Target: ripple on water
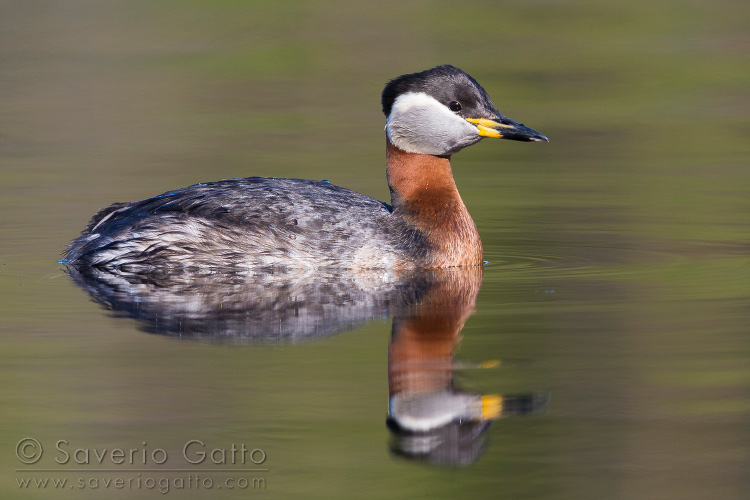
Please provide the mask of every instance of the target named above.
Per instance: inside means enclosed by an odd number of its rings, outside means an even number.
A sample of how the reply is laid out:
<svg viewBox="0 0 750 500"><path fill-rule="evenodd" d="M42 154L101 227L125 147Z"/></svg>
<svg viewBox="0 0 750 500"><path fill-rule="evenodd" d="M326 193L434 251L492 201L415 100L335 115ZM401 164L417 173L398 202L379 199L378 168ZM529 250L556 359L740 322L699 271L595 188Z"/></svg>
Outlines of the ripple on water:
<svg viewBox="0 0 750 500"><path fill-rule="evenodd" d="M517 272L529 277L537 277L542 274L547 277L568 279L585 278L637 280L649 281L678 271L684 273L696 272L709 265L713 268L721 265L721 261L736 261L737 257L746 258L748 246L732 242L672 241L650 239L631 242L614 241L609 244L602 242L596 245L567 243L553 245L556 254L547 254L535 253L532 248L528 253L500 253L489 256L485 271Z"/></svg>
<svg viewBox="0 0 750 500"><path fill-rule="evenodd" d="M485 267L491 269L517 270L553 267L555 262L561 258L560 257L548 255L532 255L510 254L496 254L489 261L485 261Z"/></svg>

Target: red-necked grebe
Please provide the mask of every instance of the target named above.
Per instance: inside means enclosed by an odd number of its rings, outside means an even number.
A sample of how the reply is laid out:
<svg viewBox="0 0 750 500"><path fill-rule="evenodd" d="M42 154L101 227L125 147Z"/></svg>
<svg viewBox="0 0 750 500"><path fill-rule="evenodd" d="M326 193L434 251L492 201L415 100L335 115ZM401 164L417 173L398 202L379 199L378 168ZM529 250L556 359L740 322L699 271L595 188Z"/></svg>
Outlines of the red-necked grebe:
<svg viewBox="0 0 750 500"><path fill-rule="evenodd" d="M63 263L78 266L93 266L142 272L182 269L239 268L317 268L368 269L435 268L477 266L483 264L482 245L477 229L457 190L451 171L450 155L487 137L527 141L549 141L545 136L500 114L483 88L470 75L455 67L445 64L426 71L401 76L387 83L382 95L382 109L387 118L386 135L387 178L391 194L391 205L324 181L251 177L198 184L140 201L114 204L100 211L67 250Z"/></svg>

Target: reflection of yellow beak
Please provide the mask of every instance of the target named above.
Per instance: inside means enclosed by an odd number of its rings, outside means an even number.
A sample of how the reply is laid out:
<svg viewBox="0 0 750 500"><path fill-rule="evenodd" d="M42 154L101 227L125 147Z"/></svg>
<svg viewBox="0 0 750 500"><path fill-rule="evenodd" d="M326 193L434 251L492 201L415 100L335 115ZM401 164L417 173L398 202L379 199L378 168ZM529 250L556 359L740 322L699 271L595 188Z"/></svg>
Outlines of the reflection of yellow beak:
<svg viewBox="0 0 750 500"><path fill-rule="evenodd" d="M524 125L502 117L502 119L505 123L491 119L483 118L466 118L466 120L476 126L478 130L478 134L483 137L511 139L511 140L541 142L549 142L548 138L542 134Z"/></svg>
<svg viewBox="0 0 750 500"><path fill-rule="evenodd" d="M482 407L481 420L493 420L498 418L502 411L502 395L483 395L481 399L482 401Z"/></svg>

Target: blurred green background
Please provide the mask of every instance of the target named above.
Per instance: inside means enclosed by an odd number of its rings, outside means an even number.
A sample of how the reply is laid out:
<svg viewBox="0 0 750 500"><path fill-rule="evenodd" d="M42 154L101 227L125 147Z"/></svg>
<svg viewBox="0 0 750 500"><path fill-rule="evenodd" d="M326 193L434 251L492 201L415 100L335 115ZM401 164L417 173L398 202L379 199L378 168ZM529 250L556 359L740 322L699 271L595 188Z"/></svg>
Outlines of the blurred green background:
<svg viewBox="0 0 750 500"><path fill-rule="evenodd" d="M6 498L90 498L156 495L154 491L19 489L15 445L29 435L46 445L65 438L78 448L161 446L173 454L189 439L201 439L215 447L243 442L268 454L267 490L256 492L184 490L168 493L191 499L259 494L269 498L745 498L749 483L750 297L749 34L750 3L730 0L599 2L581 0L361 2L325 1L5 1L0 6L0 365L3 417L0 428L0 495ZM489 262L476 313L466 324L458 358L477 361L494 358L524 361L494 371L462 375L460 386L479 392L550 392L553 402L548 414L495 422L484 457L467 469L447 469L402 461L388 453L386 360L390 326L384 322L317 342L290 346L212 346L144 334L129 320L112 318L67 279L56 260L96 210L112 202L140 199L196 182L251 175L324 179L387 201L380 91L390 78L447 62L464 69L484 86L501 112L549 136L550 144L485 141L453 159L457 185L479 228Z"/></svg>

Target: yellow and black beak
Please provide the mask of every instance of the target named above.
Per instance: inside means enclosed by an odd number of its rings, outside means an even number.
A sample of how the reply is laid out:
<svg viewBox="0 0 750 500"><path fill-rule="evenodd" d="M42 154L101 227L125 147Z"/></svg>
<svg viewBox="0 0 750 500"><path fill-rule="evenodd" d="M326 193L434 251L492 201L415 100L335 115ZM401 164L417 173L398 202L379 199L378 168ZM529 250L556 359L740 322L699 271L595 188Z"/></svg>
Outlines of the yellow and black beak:
<svg viewBox="0 0 750 500"><path fill-rule="evenodd" d="M549 139L544 135L522 124L501 116L493 119L481 118L476 119L472 118L465 119L477 127L479 135L483 137L500 138L512 140L531 142L549 142Z"/></svg>

